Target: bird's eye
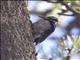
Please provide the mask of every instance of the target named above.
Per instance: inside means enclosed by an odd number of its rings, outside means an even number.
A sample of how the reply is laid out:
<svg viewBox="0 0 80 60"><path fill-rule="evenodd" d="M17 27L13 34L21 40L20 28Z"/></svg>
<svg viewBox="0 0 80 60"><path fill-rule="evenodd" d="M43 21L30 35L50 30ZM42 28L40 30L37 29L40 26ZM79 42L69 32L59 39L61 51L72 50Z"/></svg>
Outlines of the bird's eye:
<svg viewBox="0 0 80 60"><path fill-rule="evenodd" d="M58 19L56 18L54 18L50 20L53 20L51 21L58 22Z"/></svg>
<svg viewBox="0 0 80 60"><path fill-rule="evenodd" d="M52 20L53 21L58 22L58 19L55 17L51 16L46 18L48 18L48 20Z"/></svg>

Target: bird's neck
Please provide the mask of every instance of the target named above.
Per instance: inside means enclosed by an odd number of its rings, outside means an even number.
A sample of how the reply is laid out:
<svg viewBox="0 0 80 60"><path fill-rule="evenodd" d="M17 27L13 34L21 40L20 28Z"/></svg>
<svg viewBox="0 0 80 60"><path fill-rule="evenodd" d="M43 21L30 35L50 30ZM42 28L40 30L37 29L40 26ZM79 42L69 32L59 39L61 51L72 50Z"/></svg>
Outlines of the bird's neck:
<svg viewBox="0 0 80 60"><path fill-rule="evenodd" d="M51 26L51 28L54 32L55 26L55 22L49 21L49 22Z"/></svg>

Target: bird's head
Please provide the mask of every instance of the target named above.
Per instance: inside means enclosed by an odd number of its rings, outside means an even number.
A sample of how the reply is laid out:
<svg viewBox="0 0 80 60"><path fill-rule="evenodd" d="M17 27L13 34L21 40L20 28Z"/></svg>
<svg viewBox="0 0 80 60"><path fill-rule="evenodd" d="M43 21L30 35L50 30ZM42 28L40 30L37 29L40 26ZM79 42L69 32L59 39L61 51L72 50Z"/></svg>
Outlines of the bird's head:
<svg viewBox="0 0 80 60"><path fill-rule="evenodd" d="M40 17L45 20L50 21L54 23L58 22L58 19L56 17L52 16L47 17L39 16Z"/></svg>

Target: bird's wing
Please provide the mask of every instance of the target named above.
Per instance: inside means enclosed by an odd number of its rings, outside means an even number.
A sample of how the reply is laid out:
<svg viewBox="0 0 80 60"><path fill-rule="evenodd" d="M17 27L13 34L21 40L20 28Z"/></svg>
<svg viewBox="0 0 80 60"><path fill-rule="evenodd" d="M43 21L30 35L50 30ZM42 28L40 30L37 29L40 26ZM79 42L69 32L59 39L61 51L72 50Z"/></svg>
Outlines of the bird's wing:
<svg viewBox="0 0 80 60"><path fill-rule="evenodd" d="M43 38L47 38L45 36L45 31L47 36L48 35L47 32L50 33L48 31L50 30L50 26L49 22L44 20L41 20L33 24L32 25L32 31L34 32L32 32L34 40L38 39L38 40Z"/></svg>

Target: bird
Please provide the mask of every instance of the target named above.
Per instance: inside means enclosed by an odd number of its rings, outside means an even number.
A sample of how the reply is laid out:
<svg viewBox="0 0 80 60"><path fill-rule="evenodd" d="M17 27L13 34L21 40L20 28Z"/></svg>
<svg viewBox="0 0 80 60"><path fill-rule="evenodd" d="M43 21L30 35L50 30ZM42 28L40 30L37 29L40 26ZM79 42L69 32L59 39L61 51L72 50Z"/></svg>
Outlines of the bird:
<svg viewBox="0 0 80 60"><path fill-rule="evenodd" d="M42 19L41 20L37 22L32 24L31 27L32 25L32 31L33 41L36 45L42 42L53 32L54 32L56 25L55 23L59 21L58 20L56 17L52 16L45 17L43 16L38 16Z"/></svg>

